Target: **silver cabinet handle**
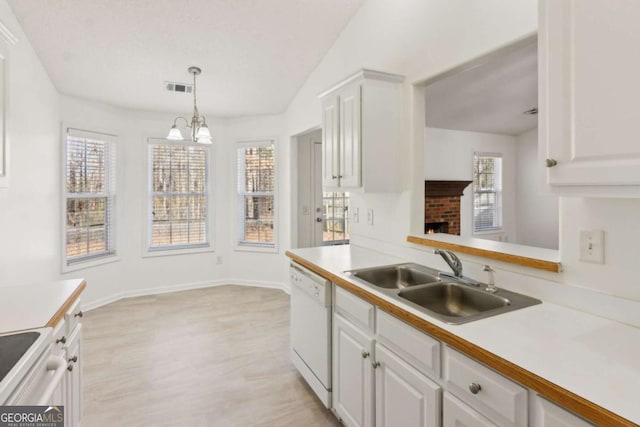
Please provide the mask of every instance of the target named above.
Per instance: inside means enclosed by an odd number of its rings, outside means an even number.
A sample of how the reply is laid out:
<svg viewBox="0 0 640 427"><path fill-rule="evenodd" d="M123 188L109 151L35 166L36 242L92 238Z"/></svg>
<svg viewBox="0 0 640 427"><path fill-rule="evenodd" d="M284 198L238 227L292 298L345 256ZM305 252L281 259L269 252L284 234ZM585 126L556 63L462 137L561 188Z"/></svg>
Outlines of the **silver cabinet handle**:
<svg viewBox="0 0 640 427"><path fill-rule="evenodd" d="M475 383L471 383L469 386L469 389L471 393L475 395L476 394L482 389L480 384Z"/></svg>
<svg viewBox="0 0 640 427"><path fill-rule="evenodd" d="M370 356L370 353L364 350L363 350L361 354L363 358L364 359L365 359Z"/></svg>
<svg viewBox="0 0 640 427"><path fill-rule="evenodd" d="M558 162L557 161L557 160L551 158L547 158L545 162L546 166L548 168L556 166Z"/></svg>
<svg viewBox="0 0 640 427"><path fill-rule="evenodd" d="M69 363L70 362L76 363L78 359L78 356L76 355L68 359Z"/></svg>
<svg viewBox="0 0 640 427"><path fill-rule="evenodd" d="M333 180L338 179L338 176L337 175L333 175L332 178Z"/></svg>
<svg viewBox="0 0 640 427"><path fill-rule="evenodd" d="M379 367L381 365L380 362L373 362L372 365L373 368L375 369Z"/></svg>
<svg viewBox="0 0 640 427"><path fill-rule="evenodd" d="M66 338L67 337L63 336L61 338L56 340L56 343L64 343L62 344L66 343Z"/></svg>
<svg viewBox="0 0 640 427"><path fill-rule="evenodd" d="M72 372L73 370L73 365L74 364L70 363L67 368L68 371Z"/></svg>
<svg viewBox="0 0 640 427"><path fill-rule="evenodd" d="M83 313L82 311L78 311L78 312L74 314L74 317L78 317L82 318L83 317Z"/></svg>
<svg viewBox="0 0 640 427"><path fill-rule="evenodd" d="M316 218L316 222L321 223L323 221L322 218Z"/></svg>

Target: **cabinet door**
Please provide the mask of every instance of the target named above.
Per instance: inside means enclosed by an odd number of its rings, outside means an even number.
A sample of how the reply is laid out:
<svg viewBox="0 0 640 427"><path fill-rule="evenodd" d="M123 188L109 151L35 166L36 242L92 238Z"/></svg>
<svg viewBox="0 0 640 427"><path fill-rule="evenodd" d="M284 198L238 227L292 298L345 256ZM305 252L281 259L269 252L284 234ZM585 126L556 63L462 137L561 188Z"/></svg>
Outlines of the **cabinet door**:
<svg viewBox="0 0 640 427"><path fill-rule="evenodd" d="M339 133L339 98L336 96L331 96L323 100L322 105L322 180L324 188L336 188L340 185L338 180L340 166Z"/></svg>
<svg viewBox="0 0 640 427"><path fill-rule="evenodd" d="M358 82L345 86L340 92L340 120L339 124L340 132L340 166L339 170L340 186L347 188L361 187L361 84Z"/></svg>
<svg viewBox="0 0 640 427"><path fill-rule="evenodd" d="M67 351L68 369L69 371L65 379L66 387L65 426L70 427L76 427L81 425L82 411L82 384L81 380L82 372L82 325L78 324L73 332L69 341L69 346Z"/></svg>
<svg viewBox="0 0 640 427"><path fill-rule="evenodd" d="M592 425L573 414L539 396L535 395L532 411L532 418L531 427L592 427Z"/></svg>
<svg viewBox="0 0 640 427"><path fill-rule="evenodd" d="M638 140L638 124L640 120L638 77L640 73L640 32L637 27L640 20L640 1L634 0L540 0L539 52L540 141L543 153L546 145L546 158L557 160L557 165L548 168L548 182L553 185L620 185L640 184L640 144Z"/></svg>
<svg viewBox="0 0 640 427"><path fill-rule="evenodd" d="M372 362L373 342L372 338L360 330L340 315L334 313L333 346L333 406L337 415L347 427L364 427L373 425L373 371Z"/></svg>
<svg viewBox="0 0 640 427"><path fill-rule="evenodd" d="M375 348L375 360L378 364L375 374L376 414L376 427L435 427L440 426L441 389L437 384L430 380L383 346L378 343Z"/></svg>
<svg viewBox="0 0 640 427"><path fill-rule="evenodd" d="M497 425L446 391L443 398L443 427L496 427Z"/></svg>

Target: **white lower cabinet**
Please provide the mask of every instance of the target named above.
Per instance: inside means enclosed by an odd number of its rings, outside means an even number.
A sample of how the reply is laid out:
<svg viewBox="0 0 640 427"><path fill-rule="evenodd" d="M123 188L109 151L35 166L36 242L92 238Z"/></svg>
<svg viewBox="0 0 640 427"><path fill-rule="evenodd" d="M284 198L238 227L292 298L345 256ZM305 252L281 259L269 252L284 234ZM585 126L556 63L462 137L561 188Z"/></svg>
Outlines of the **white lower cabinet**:
<svg viewBox="0 0 640 427"><path fill-rule="evenodd" d="M54 338L54 345L53 354L63 357L67 362L67 372L57 389L53 392L52 404L64 407L65 421L65 427L80 427L82 416L82 327L80 320L82 313L79 309L79 303L76 303L65 316L54 328L53 334Z"/></svg>
<svg viewBox="0 0 640 427"><path fill-rule="evenodd" d="M377 343L375 347L375 381L376 409L375 426L380 427L435 427L440 426L441 410L441 389L439 385L429 379L385 347Z"/></svg>
<svg viewBox="0 0 640 427"><path fill-rule="evenodd" d="M443 427L496 427L497 425L481 414L448 392L445 391L443 401Z"/></svg>
<svg viewBox="0 0 640 427"><path fill-rule="evenodd" d="M333 399L332 410L345 426L352 427L594 427L567 410L550 402L502 374L456 350L344 289L335 286L334 298L332 350Z"/></svg>
<svg viewBox="0 0 640 427"><path fill-rule="evenodd" d="M339 314L334 314L333 337L333 408L336 414L347 427L364 427L373 425L373 337L359 329Z"/></svg>
<svg viewBox="0 0 640 427"><path fill-rule="evenodd" d="M82 413L82 385L81 381L82 377L82 325L78 323L68 342L67 353L68 371L64 382L66 386L65 407L66 427L79 427L81 423Z"/></svg>

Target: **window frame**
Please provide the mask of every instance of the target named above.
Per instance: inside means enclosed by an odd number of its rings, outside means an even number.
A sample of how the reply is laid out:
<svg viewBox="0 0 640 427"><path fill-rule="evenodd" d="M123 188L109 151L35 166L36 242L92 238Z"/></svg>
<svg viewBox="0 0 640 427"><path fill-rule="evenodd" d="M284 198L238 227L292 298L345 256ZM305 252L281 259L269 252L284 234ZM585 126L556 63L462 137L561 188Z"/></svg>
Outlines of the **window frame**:
<svg viewBox="0 0 640 427"><path fill-rule="evenodd" d="M234 157L235 163L234 174L235 194L235 222L234 245L236 251L278 253L279 211L279 188L278 173L279 169L278 148L277 139L272 137L253 139L239 140L234 144L234 149L235 153ZM239 149L244 148L266 146L273 145L274 169L274 187L272 192L274 213L273 218L273 243L249 242L241 240L242 230L242 224L241 219L244 218L244 203L240 204L241 196L245 197L247 193L241 193L239 180L240 176L239 169ZM267 196L270 194L262 194L261 195Z"/></svg>
<svg viewBox="0 0 640 427"><path fill-rule="evenodd" d="M212 176L212 149L208 146L187 140L179 141L168 140L163 137L145 137L146 161L145 169L146 177L144 181L143 222L143 237L142 248L143 250L142 257L155 257L215 252L214 239L214 212ZM151 215L154 192L152 186L153 183L152 164L153 153L151 147L158 144L182 146L192 146L204 148L206 153L206 194L207 218L205 222L207 243L171 245L151 247L152 232L152 219Z"/></svg>
<svg viewBox="0 0 640 427"><path fill-rule="evenodd" d="M503 218L503 207L502 200L503 196L504 160L503 154L498 152L487 152L478 151L473 152L472 163L472 173L471 216L472 221L471 225L472 235L478 235L493 234L504 229ZM499 176L500 180L498 189L493 191L484 191L481 193L485 194L490 193L495 195L495 203L498 207L496 210L498 218L498 225L496 226L484 228L476 230L476 223L475 219L476 215L475 205L476 189L474 182L476 178L475 167L477 157L490 157L496 159L500 159L500 165Z"/></svg>
<svg viewBox="0 0 640 427"><path fill-rule="evenodd" d="M117 154L118 136L110 132L99 129L89 130L79 126L74 126L62 122L61 133L62 146L61 155L61 184L62 188L61 207L61 273L67 273L119 261L120 259L117 254L117 192L118 175L117 162ZM84 133L96 135L95 140L106 142L106 148L110 151L109 158L110 163L105 165L105 184L108 190L93 198L105 197L110 200L110 219L108 232L107 248L105 252L80 257L70 262L67 256L67 204L70 194L67 189L67 155L68 139L70 131L74 131L80 134Z"/></svg>

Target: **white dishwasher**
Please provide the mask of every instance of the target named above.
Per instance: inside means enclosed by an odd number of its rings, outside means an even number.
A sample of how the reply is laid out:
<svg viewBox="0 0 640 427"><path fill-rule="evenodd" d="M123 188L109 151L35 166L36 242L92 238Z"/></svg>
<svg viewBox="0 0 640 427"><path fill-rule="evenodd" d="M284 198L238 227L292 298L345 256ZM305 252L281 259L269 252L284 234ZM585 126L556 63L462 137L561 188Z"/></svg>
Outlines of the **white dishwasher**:
<svg viewBox="0 0 640 427"><path fill-rule="evenodd" d="M291 354L292 362L316 394L328 409L331 404L331 313L332 301L331 282L295 263L291 263L290 269L291 289Z"/></svg>

